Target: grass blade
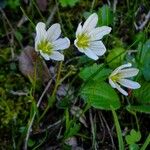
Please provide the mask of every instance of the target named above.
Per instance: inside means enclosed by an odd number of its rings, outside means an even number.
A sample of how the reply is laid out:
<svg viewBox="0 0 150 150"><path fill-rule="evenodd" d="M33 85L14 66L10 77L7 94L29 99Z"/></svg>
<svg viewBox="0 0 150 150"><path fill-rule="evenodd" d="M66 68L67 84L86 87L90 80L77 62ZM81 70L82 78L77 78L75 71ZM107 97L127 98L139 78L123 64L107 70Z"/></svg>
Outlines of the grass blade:
<svg viewBox="0 0 150 150"><path fill-rule="evenodd" d="M112 108L112 112L114 119L115 125L117 133L118 140L119 146L119 150L124 150L124 145L122 135L121 129L119 123L118 118L116 113Z"/></svg>

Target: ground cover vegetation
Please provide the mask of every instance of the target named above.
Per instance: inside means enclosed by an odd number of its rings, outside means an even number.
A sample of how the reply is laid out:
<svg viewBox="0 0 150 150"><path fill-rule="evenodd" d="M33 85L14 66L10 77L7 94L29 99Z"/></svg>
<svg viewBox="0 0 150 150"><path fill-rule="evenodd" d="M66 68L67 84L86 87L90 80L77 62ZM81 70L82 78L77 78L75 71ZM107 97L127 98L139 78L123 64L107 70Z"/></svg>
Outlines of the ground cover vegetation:
<svg viewBox="0 0 150 150"><path fill-rule="evenodd" d="M0 74L0 149L5 150L37 149L38 150L97 150L148 150L150 142L150 129L149 125L150 119L150 41L150 1L144 0L76 0L1 0L0 3Z"/></svg>

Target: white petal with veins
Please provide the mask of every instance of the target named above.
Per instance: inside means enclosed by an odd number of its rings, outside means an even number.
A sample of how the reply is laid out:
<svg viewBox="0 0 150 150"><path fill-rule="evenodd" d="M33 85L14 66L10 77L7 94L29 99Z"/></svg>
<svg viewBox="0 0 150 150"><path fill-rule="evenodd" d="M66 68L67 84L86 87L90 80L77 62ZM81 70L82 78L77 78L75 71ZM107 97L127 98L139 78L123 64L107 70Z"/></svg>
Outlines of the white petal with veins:
<svg viewBox="0 0 150 150"><path fill-rule="evenodd" d="M48 29L46 35L47 33L47 39L51 42L59 38L59 37L61 33L61 31L60 24L56 23L54 24Z"/></svg>
<svg viewBox="0 0 150 150"><path fill-rule="evenodd" d="M93 13L93 14L89 16L87 20L85 22L83 26L83 27L82 31L85 32L90 31L96 27L98 20L98 15L95 13Z"/></svg>
<svg viewBox="0 0 150 150"><path fill-rule="evenodd" d="M54 50L60 50L67 49L70 45L70 40L67 38L59 38L59 39L53 42Z"/></svg>
<svg viewBox="0 0 150 150"><path fill-rule="evenodd" d="M115 69L111 74L111 76L112 76L118 73L121 69L129 67L133 66L132 65L131 63L127 63L127 64L122 65Z"/></svg>
<svg viewBox="0 0 150 150"><path fill-rule="evenodd" d="M136 89L140 88L140 84L134 81L133 81L126 79L120 79L118 82L125 87L132 89Z"/></svg>
<svg viewBox="0 0 150 150"><path fill-rule="evenodd" d="M116 83L115 86L116 84L116 89L123 94L123 95L128 96L128 93L122 88L121 87L121 86Z"/></svg>
<svg viewBox="0 0 150 150"><path fill-rule="evenodd" d="M45 29L46 25L44 23L40 22L36 25L36 34L35 41L39 41L45 38L46 34L46 30Z"/></svg>
<svg viewBox="0 0 150 150"><path fill-rule="evenodd" d="M43 56L45 60L50 60L50 59L49 55L42 53L42 51L40 51L40 53L42 56L42 58Z"/></svg>
<svg viewBox="0 0 150 150"><path fill-rule="evenodd" d="M129 69L124 69L119 71L119 73L120 73L122 78L127 78L132 77L137 75L139 71L139 69L135 68L127 68Z"/></svg>
<svg viewBox="0 0 150 150"><path fill-rule="evenodd" d="M88 49L86 49L84 53L90 58L96 60L98 59L98 57L92 50Z"/></svg>
<svg viewBox="0 0 150 150"><path fill-rule="evenodd" d="M91 40L94 41L95 40L99 40L103 38L103 36L104 36L110 33L111 32L111 28L107 26L101 26L103 27L98 27L94 29L90 32L89 33L90 37L91 35Z"/></svg>
<svg viewBox="0 0 150 150"><path fill-rule="evenodd" d="M112 78L109 78L109 83L113 88L117 88L116 87L115 83L110 79Z"/></svg>
<svg viewBox="0 0 150 150"><path fill-rule="evenodd" d="M93 51L96 55L101 56L106 52L106 49L104 45L101 41L94 41L90 43L90 45L89 49Z"/></svg>
<svg viewBox="0 0 150 150"><path fill-rule="evenodd" d="M63 61L64 59L64 55L59 52L55 51L54 51L52 55L49 56L51 59L59 61Z"/></svg>
<svg viewBox="0 0 150 150"><path fill-rule="evenodd" d="M80 22L79 24L76 31L76 36L82 32L82 26Z"/></svg>

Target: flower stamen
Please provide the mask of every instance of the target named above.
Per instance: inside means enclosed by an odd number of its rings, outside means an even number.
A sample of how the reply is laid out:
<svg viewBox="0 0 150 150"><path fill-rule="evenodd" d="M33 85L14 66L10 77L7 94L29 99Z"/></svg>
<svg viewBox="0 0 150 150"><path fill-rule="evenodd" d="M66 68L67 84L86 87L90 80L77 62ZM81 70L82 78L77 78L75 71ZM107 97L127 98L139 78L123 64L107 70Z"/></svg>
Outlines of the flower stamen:
<svg viewBox="0 0 150 150"><path fill-rule="evenodd" d="M47 40L44 40L40 41L40 42L37 46L38 49L40 50L44 53L50 55L52 54L53 48L52 44Z"/></svg>
<svg viewBox="0 0 150 150"><path fill-rule="evenodd" d="M82 49L89 47L90 41L90 37L88 35L84 34L79 34L77 37L77 43L76 43L79 48L84 48Z"/></svg>

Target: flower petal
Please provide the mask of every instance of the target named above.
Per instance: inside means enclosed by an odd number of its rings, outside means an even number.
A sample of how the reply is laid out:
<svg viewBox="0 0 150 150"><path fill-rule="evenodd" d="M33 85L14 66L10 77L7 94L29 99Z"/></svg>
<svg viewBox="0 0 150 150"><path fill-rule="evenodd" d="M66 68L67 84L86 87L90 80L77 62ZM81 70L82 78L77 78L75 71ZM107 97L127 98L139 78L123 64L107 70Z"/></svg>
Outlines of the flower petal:
<svg viewBox="0 0 150 150"><path fill-rule="evenodd" d="M87 48L86 49L84 52L88 57L94 60L97 60L98 58L98 57L94 52Z"/></svg>
<svg viewBox="0 0 150 150"><path fill-rule="evenodd" d="M70 45L70 40L67 38L59 38L59 39L53 42L53 43L54 48L53 46L54 50L60 50L67 49Z"/></svg>
<svg viewBox="0 0 150 150"><path fill-rule="evenodd" d="M111 31L111 27L105 26L101 26L103 27L98 27L92 30L89 34L91 36L91 40L94 41L95 40L99 40L103 38L103 36L109 34Z"/></svg>
<svg viewBox="0 0 150 150"><path fill-rule="evenodd" d="M112 78L109 78L109 84L114 88L116 88L116 84L110 79Z"/></svg>
<svg viewBox="0 0 150 150"><path fill-rule="evenodd" d="M117 72L121 74L121 78L127 78L132 77L137 75L139 71L139 69L135 68L127 68L129 69L125 69L118 71L120 72Z"/></svg>
<svg viewBox="0 0 150 150"><path fill-rule="evenodd" d="M37 45L39 42L40 41L44 39L45 39L46 32L45 28L46 26L43 22L39 22L36 26L36 31L35 44L35 48L37 52Z"/></svg>
<svg viewBox="0 0 150 150"><path fill-rule="evenodd" d="M137 89L141 87L140 84L134 81L133 81L126 79L120 79L118 82L122 85L128 88L133 89Z"/></svg>
<svg viewBox="0 0 150 150"><path fill-rule="evenodd" d="M120 73L120 70L124 68L131 67L133 65L131 63L127 63L127 64L122 65L116 68L111 74L111 76L113 76L117 74L119 71Z"/></svg>
<svg viewBox="0 0 150 150"><path fill-rule="evenodd" d="M44 54L40 49L40 53L42 57L46 60L50 60L50 56L46 54Z"/></svg>
<svg viewBox="0 0 150 150"><path fill-rule="evenodd" d="M121 93L126 96L128 96L128 93L122 88L121 87L121 86L116 83L115 82L116 88L120 93Z"/></svg>
<svg viewBox="0 0 150 150"><path fill-rule="evenodd" d="M93 14L89 16L87 20L85 22L83 26L83 28L82 32L92 31L90 30L94 28L95 28L97 24L98 20L98 15L95 13L93 13Z"/></svg>
<svg viewBox="0 0 150 150"><path fill-rule="evenodd" d="M104 45L101 41L94 41L90 43L90 48L89 49L93 51L96 55L101 56L106 52L106 49Z"/></svg>
<svg viewBox="0 0 150 150"><path fill-rule="evenodd" d="M49 40L51 42L57 39L58 39L59 35L60 37L61 32L61 28L59 23L56 23L52 25L47 31L47 35L45 36L47 36L47 40Z"/></svg>
<svg viewBox="0 0 150 150"><path fill-rule="evenodd" d="M76 31L76 36L82 32L82 26L80 22L79 24Z"/></svg>
<svg viewBox="0 0 150 150"><path fill-rule="evenodd" d="M80 52L84 53L85 49L81 48L79 48L77 44L76 44L78 40L76 40L78 39L74 40L74 44Z"/></svg>
<svg viewBox="0 0 150 150"><path fill-rule="evenodd" d="M43 39L44 36L45 38L46 32L45 27L46 27L45 23L41 22L39 22L36 26L36 40Z"/></svg>
<svg viewBox="0 0 150 150"><path fill-rule="evenodd" d="M64 59L64 55L59 52L55 51L54 51L52 55L49 56L51 59L59 61L63 61Z"/></svg>

